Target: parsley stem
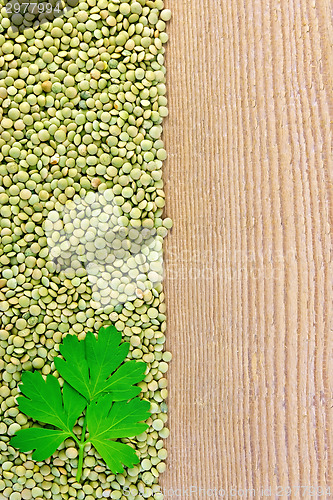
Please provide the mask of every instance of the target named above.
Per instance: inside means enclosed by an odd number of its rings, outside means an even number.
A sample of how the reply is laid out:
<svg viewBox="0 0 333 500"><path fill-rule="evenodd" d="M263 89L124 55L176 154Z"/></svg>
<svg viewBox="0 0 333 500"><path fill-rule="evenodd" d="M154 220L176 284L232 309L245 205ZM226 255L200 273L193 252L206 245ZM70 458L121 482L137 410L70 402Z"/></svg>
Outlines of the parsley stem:
<svg viewBox="0 0 333 500"><path fill-rule="evenodd" d="M71 435L71 437L75 440L78 445L80 444L80 442L75 434L72 432Z"/></svg>
<svg viewBox="0 0 333 500"><path fill-rule="evenodd" d="M87 425L87 414L85 414L82 432L80 444L79 442L79 455L78 468L76 478L77 482L80 482L82 473L83 463L84 452L85 444L86 444L85 437Z"/></svg>

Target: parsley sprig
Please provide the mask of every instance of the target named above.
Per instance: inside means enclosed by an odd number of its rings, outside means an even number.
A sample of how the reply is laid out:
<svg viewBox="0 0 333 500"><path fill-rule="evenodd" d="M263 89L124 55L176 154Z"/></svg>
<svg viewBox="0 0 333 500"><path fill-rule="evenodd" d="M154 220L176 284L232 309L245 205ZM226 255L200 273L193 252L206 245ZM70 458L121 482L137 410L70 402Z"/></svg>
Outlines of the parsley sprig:
<svg viewBox="0 0 333 500"><path fill-rule="evenodd" d="M92 332L88 332L84 340L79 341L76 336L67 335L59 348L63 358L58 357L54 359L56 368L64 381L62 390L58 379L50 374L45 378L38 372L23 372L21 389L22 395L18 397L18 404L21 412L48 426L44 427L32 427L19 430L11 440L11 444L24 452L33 451L32 458L40 462L51 456L63 441L70 437L76 441L79 449L78 466L76 480L81 481L85 444L91 443L114 474L124 472L123 466L132 467L140 460L132 447L116 440L133 437L145 431L148 426L144 421L150 416L150 403L137 397L141 390L136 384L143 380L147 365L143 362L131 361L124 362L129 350L129 343L121 343L121 333L113 326L101 327L97 339ZM80 440L73 430L75 423L84 411L85 416Z"/></svg>

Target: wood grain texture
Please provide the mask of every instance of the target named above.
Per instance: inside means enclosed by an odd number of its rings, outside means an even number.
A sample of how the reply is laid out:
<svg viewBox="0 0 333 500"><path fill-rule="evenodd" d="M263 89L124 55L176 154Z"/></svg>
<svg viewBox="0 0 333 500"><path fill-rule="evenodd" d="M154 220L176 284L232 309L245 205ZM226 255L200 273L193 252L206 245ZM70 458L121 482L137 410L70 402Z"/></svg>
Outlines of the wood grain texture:
<svg viewBox="0 0 333 500"><path fill-rule="evenodd" d="M163 131L169 155L164 172L167 200L166 211L175 221L166 245L166 293L168 309L168 347L175 355L169 373L169 401L171 434L167 444L169 454L168 468L162 479L165 498L221 498L209 488L224 488L231 499L230 487L254 489L258 497L262 487L271 487L271 497L275 499L278 487L293 487L292 498L319 498L319 493L297 492L297 486L331 487L333 492L333 431L332 194L333 37L332 6L329 0L166 0L174 14L168 29L167 65L170 116Z"/></svg>

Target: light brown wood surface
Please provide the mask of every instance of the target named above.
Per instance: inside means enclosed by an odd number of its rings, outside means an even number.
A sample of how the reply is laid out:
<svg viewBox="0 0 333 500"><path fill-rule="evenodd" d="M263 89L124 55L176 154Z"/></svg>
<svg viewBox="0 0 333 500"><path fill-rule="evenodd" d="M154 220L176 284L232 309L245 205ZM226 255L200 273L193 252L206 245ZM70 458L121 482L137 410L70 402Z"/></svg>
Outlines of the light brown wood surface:
<svg viewBox="0 0 333 500"><path fill-rule="evenodd" d="M288 498L281 488L292 487L291 498L330 498L316 490L297 490L297 487L333 488L333 442L332 193L333 7L329 0L167 0L167 5L174 13L168 29L170 40L167 49L169 116L164 129L164 137L169 154L164 171L167 201L166 214L174 219L174 228L168 237L165 250L166 272L165 286L168 309L167 345L174 355L169 374L170 437L167 444L169 454L168 469L161 479L166 498L223 498L208 489L225 488L225 498L232 498L230 488L254 489L258 499L262 488L272 487L270 498Z"/></svg>

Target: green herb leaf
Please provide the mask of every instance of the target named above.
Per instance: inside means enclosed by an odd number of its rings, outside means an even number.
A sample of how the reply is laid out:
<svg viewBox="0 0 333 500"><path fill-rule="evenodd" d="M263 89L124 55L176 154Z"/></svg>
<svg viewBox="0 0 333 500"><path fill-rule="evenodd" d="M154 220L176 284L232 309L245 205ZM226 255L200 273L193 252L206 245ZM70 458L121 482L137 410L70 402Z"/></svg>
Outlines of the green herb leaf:
<svg viewBox="0 0 333 500"><path fill-rule="evenodd" d="M18 397L18 404L21 412L41 422L53 425L71 434L74 424L83 411L86 405L85 399L76 391L65 382L62 395L59 382L54 376L48 375L45 381L40 372L35 372L23 372L22 377L23 384L20 387L23 396Z"/></svg>
<svg viewBox="0 0 333 500"><path fill-rule="evenodd" d="M111 470L113 474L124 473L124 468L122 464L130 468L139 463L139 459L134 449L128 445L120 442L109 440L108 442L107 440L101 441L96 439L93 443L97 451Z"/></svg>
<svg viewBox="0 0 333 500"><path fill-rule="evenodd" d="M32 450L36 450L32 453L32 458L37 461L42 461L50 457L64 440L72 434L65 431L52 429L31 427L31 428L19 430L12 438L10 442L11 446L18 448L23 452L28 452Z"/></svg>
<svg viewBox="0 0 333 500"><path fill-rule="evenodd" d="M89 440L94 446L105 461L113 473L124 472L123 465L130 467L139 462L139 460L134 450L129 446L125 444L113 441L111 439L130 437L140 434L148 428L148 425L141 422L150 416L150 403L139 398L135 398L128 402L123 401L113 403L112 394L107 394L100 397L97 401L90 404L87 409L87 422L89 433Z"/></svg>
<svg viewBox="0 0 333 500"><path fill-rule="evenodd" d="M134 398L136 396L141 392L141 388L132 384L137 383L143 379L146 368L146 363L132 360L121 365L117 371L112 375L108 379L104 390L112 393L112 397L114 401L122 401Z"/></svg>
<svg viewBox="0 0 333 500"><path fill-rule="evenodd" d="M39 372L23 372L20 388L22 395L18 397L18 405L21 412L39 421L57 427L53 430L46 427L34 427L20 430L11 438L10 444L24 452L33 451L32 457L38 461L44 460L51 456L63 441L68 437L72 437L79 445L79 456L76 480L80 481L82 473L85 443L91 442L106 462L113 473L123 472L123 465L131 467L139 461L132 447L120 442L116 442L115 439L135 436L146 430L148 425L142 422L150 416L150 403L137 397L141 389L134 385L143 379L147 364L134 361L123 362L129 350L129 343L120 344L122 335L114 327L100 328L98 339L90 332L84 340L79 342L76 336L67 336L60 348L65 359L55 358L56 368L65 380L62 391L57 377L48 374L45 380ZM80 441L73 431L74 424L85 409L86 411ZM86 441L86 431L87 425L90 435Z"/></svg>
<svg viewBox="0 0 333 500"><path fill-rule="evenodd" d="M32 456L37 461L43 460L51 456L61 443L68 437L75 437L72 431L72 429L77 419L81 414L86 406L86 399L65 382L62 393L58 380L53 375L48 375L45 380L39 372L24 372L22 375L22 384L20 389L23 395L18 397L18 403L20 411L41 422L53 425L58 429L38 428L34 427L27 429L22 429L17 432L11 440L11 445L18 448L24 452L35 450Z"/></svg>
<svg viewBox="0 0 333 500"><path fill-rule="evenodd" d="M94 400L102 394L112 392L113 401L128 400L138 395L142 389L134 385L142 380L146 367L146 363L133 361L126 362L119 368L120 364L124 361L129 351L129 343L121 343L121 333L113 326L108 327L101 328L97 340L92 332L88 332L84 340L79 341L76 336L67 335L60 347L60 351L64 359L58 358L54 360L57 370L64 379L90 402Z"/></svg>

